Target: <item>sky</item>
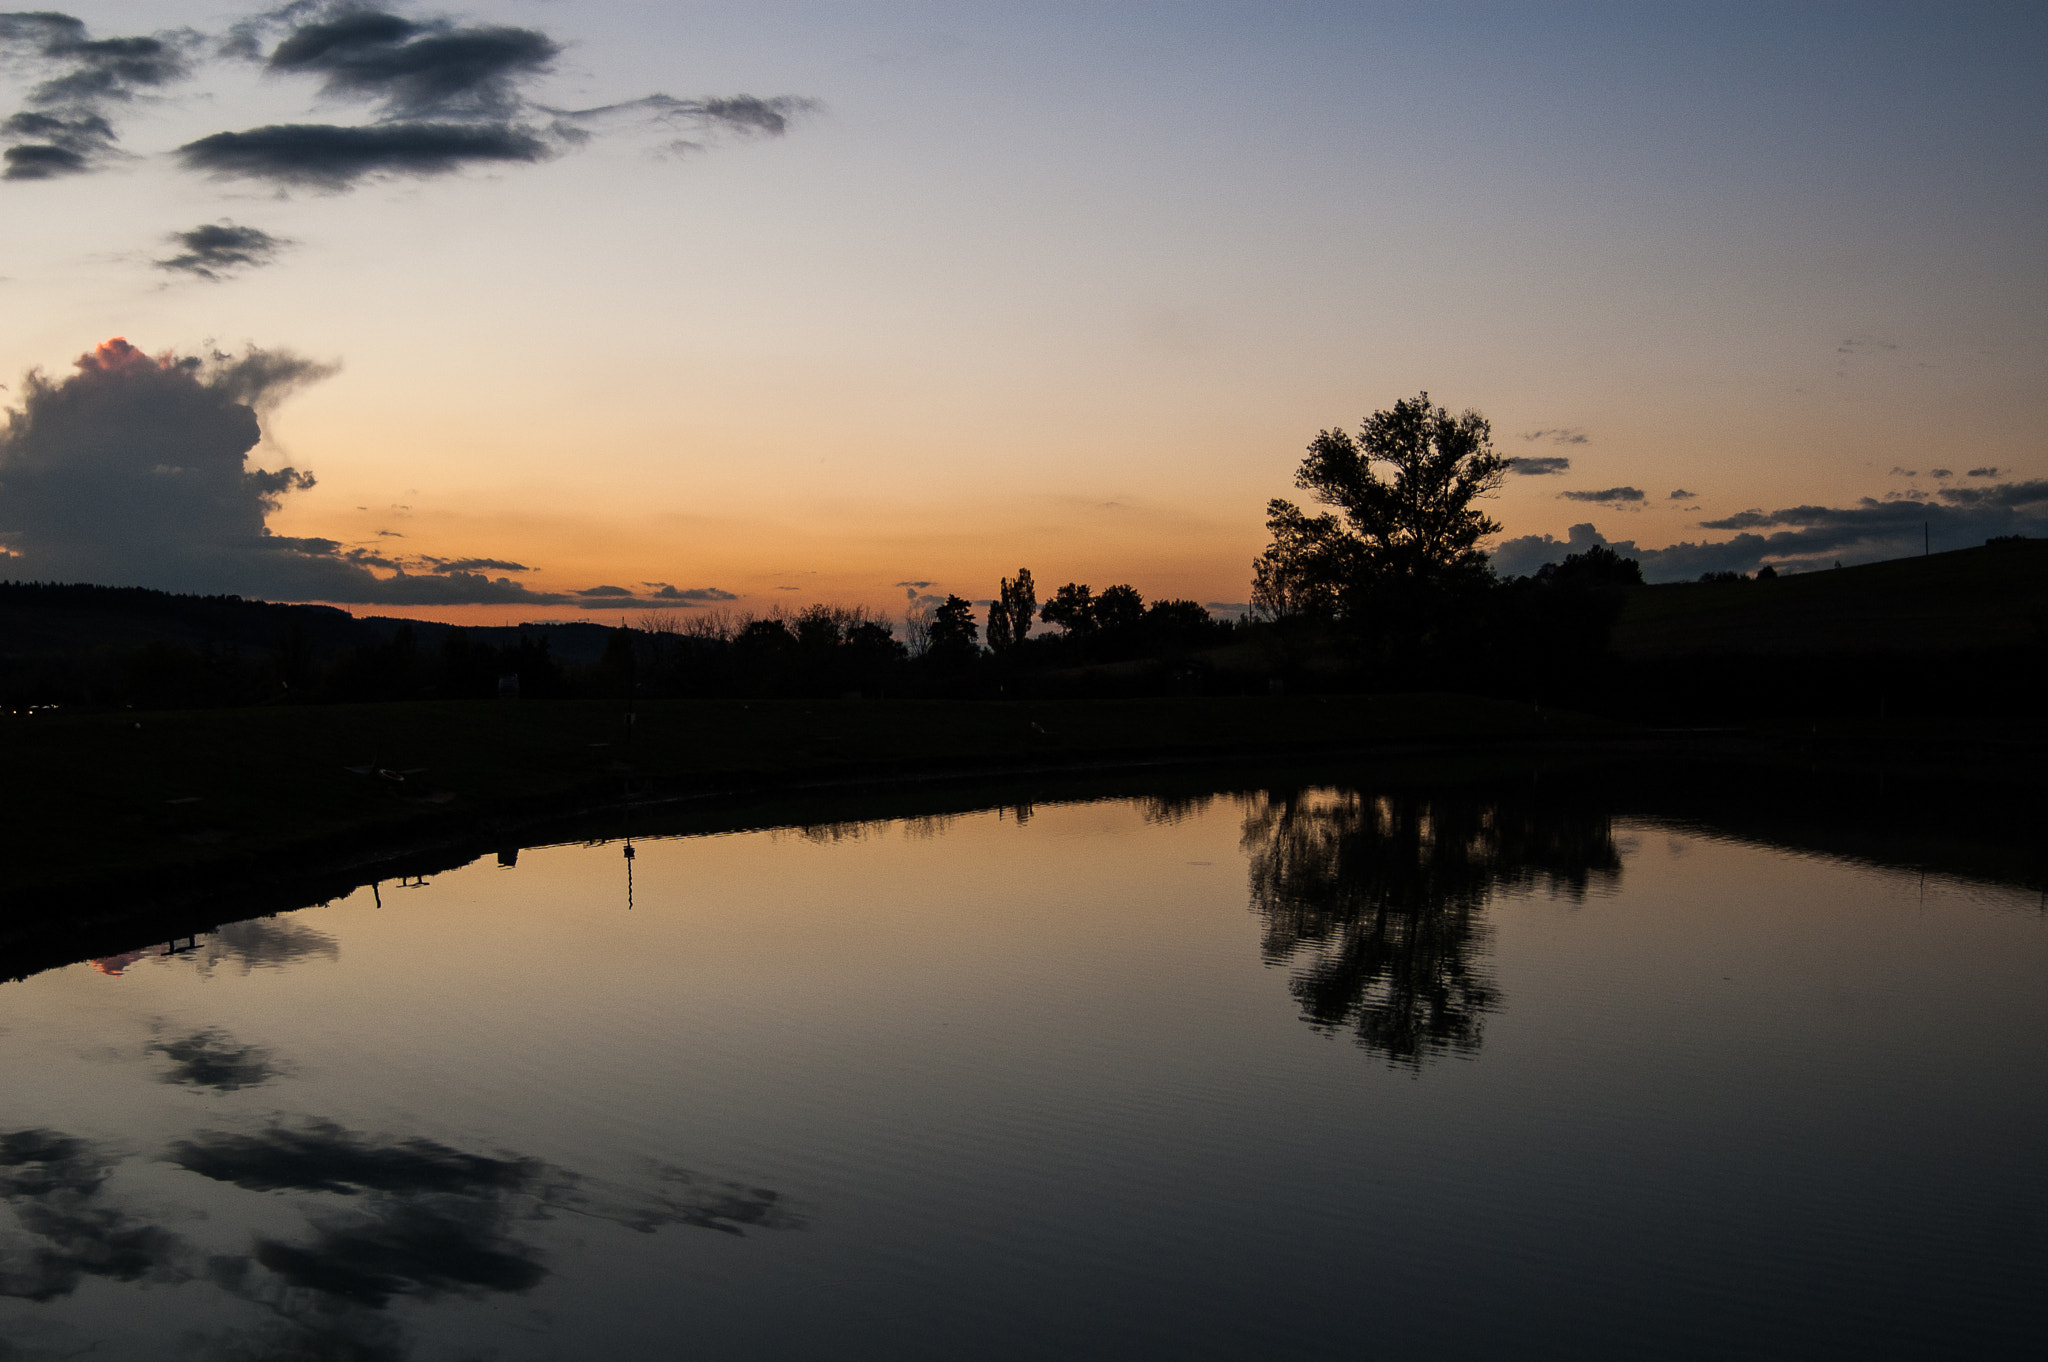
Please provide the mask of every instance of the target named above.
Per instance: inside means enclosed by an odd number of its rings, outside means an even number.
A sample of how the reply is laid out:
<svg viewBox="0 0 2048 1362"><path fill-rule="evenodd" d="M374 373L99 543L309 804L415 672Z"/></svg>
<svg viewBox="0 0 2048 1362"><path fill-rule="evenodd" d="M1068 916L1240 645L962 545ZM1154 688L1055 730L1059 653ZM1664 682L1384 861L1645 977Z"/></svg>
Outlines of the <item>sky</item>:
<svg viewBox="0 0 2048 1362"><path fill-rule="evenodd" d="M2037 5L713 3L300 4L272 11L153 0L0 15L0 405L0 575L229 592L475 622L833 601L895 610L936 593L984 599L1014 570L1239 608L1272 496L1286 496L1308 441L1414 394L1485 414L1517 471L1490 507L1503 574L1603 541L1638 553L1653 581L1776 563L1800 569L2048 531L2048 11Z"/></svg>

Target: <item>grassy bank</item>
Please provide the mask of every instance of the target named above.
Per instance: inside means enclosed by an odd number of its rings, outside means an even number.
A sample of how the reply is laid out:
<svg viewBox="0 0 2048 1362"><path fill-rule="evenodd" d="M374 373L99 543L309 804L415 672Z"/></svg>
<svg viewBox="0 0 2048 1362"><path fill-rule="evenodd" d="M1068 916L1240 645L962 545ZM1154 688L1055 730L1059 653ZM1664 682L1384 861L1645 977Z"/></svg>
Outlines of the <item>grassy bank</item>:
<svg viewBox="0 0 2048 1362"><path fill-rule="evenodd" d="M440 838L478 837L501 825L634 798L1022 769L1071 769L1103 764L1316 754L1353 749L1500 744L1587 737L1617 731L1602 722L1469 697L1425 695L1018 702L671 701L642 704L630 726L617 702L450 702L8 718L1 727L8 771L0 847L8 867L0 908L45 910L59 897L164 894L222 873L275 873Z"/></svg>

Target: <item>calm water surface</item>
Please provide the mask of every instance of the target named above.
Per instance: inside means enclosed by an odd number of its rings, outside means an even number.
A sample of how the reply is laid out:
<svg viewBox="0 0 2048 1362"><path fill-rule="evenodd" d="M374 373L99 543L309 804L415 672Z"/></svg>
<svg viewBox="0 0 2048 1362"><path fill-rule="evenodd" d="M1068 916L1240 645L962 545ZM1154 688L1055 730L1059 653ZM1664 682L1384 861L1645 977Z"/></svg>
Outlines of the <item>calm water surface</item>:
<svg viewBox="0 0 2048 1362"><path fill-rule="evenodd" d="M637 841L538 848L433 877L0 986L0 1358L340 1358L1648 1356L2041 1356L2048 1336L2048 930L2036 891L1874 868L1528 798L1318 787L1168 800L1103 800L922 819Z"/></svg>

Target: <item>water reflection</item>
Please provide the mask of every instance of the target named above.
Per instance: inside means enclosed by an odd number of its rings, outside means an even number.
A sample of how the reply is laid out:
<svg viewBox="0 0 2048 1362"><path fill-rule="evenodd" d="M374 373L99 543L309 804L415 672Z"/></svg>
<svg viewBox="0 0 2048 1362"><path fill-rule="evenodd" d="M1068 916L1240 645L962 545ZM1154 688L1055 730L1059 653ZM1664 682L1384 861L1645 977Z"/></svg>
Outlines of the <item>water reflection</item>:
<svg viewBox="0 0 2048 1362"><path fill-rule="evenodd" d="M147 1051L167 1056L173 1063L160 1077L164 1083L211 1089L218 1092L231 1092L265 1083L281 1072L266 1050L252 1045L240 1045L220 1030L208 1028L180 1038L150 1044Z"/></svg>
<svg viewBox="0 0 2048 1362"><path fill-rule="evenodd" d="M223 924L209 931L86 961L96 972L118 978L138 962L169 958L191 961L202 976L210 977L217 969L230 968L242 975L310 959L338 960L340 946L331 936L296 921L262 918Z"/></svg>
<svg viewBox="0 0 2048 1362"><path fill-rule="evenodd" d="M0 1296L43 1302L72 1294L88 1276L119 1282L189 1280L189 1269L180 1263L182 1242L177 1235L118 1206L104 1191L120 1159L86 1141L50 1130L30 1129L0 1135L0 1197L12 1210L21 1233L0 1240Z"/></svg>
<svg viewBox="0 0 2048 1362"><path fill-rule="evenodd" d="M1618 882L1620 863L1608 812L1528 795L1506 796L1458 790L1369 794L1347 788L1266 791L1249 797L1240 840L1248 857L1251 907L1265 921L1261 950L1269 965L1293 964L1290 987L1311 1027L1333 1033L1349 1029L1364 1048L1409 1069L1445 1054L1471 1054L1482 1042L1484 1017L1502 1006L1501 994L1487 967L1484 907L1496 889L1544 883L1555 894L1580 900L1592 886Z"/></svg>
<svg viewBox="0 0 2048 1362"><path fill-rule="evenodd" d="M58 1130L26 1129L0 1135L0 1196L14 1216L15 1233L0 1236L0 1296L43 1303L70 1296L92 1280L217 1289L261 1312L253 1332L232 1330L208 1341L207 1355L401 1358L410 1351L405 1332L379 1315L397 1299L476 1298L527 1292L548 1276L547 1254L533 1237L545 1223L564 1214L648 1233L673 1225L733 1233L800 1228L804 1221L772 1190L711 1178L685 1169L659 1166L640 1187L600 1181L536 1158L468 1152L426 1138L379 1138L321 1119L299 1118L249 1133L206 1130L174 1142L154 1160L139 1159ZM252 1234L243 1253L208 1252L162 1222L191 1220L190 1212L144 1212L120 1195L117 1174L130 1161L168 1164L221 1187L262 1195L289 1193L305 1227L300 1235L276 1233L276 1207L242 1206L253 1221L273 1228ZM212 1086L238 1085L250 1052L205 1033L157 1048L212 1076Z"/></svg>

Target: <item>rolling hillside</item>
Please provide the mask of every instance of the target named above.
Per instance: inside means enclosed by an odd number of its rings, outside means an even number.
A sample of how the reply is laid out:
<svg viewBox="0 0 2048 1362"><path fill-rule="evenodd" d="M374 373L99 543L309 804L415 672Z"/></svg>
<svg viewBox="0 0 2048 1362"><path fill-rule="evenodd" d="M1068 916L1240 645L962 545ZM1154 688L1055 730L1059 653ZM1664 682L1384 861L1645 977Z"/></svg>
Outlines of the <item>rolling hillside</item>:
<svg viewBox="0 0 2048 1362"><path fill-rule="evenodd" d="M1657 585L1633 591L1612 639L1615 653L1626 660L1651 660L1706 654L1846 655L1969 651L2027 644L2048 637L2048 540L2021 540L1934 555L1756 581Z"/></svg>

